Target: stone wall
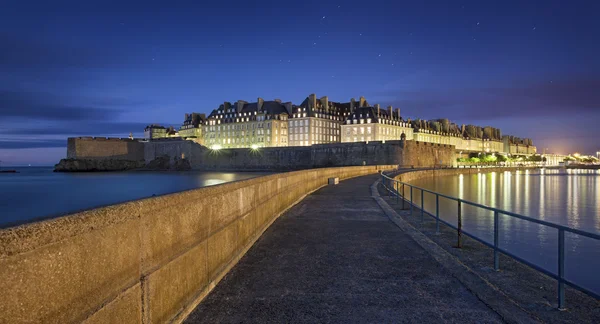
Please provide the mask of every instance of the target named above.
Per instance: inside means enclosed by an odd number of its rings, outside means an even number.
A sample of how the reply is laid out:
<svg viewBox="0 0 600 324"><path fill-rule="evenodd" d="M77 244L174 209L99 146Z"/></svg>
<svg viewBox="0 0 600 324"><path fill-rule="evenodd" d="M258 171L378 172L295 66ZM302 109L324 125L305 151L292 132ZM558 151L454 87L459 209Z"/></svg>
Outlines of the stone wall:
<svg viewBox="0 0 600 324"><path fill-rule="evenodd" d="M327 184L328 176L344 179L391 169L396 166L367 166L359 167L324 168L282 173L100 208L58 218L0 230L0 323L68 323L84 321L88 323L151 323L180 322L217 284L279 215L309 193Z"/></svg>
<svg viewBox="0 0 600 324"><path fill-rule="evenodd" d="M67 159L98 159L102 160L111 159L135 161L139 161L144 160L144 145L140 141L135 139L121 138L86 137L79 137L75 138L68 138L67 145Z"/></svg>
<svg viewBox="0 0 600 324"><path fill-rule="evenodd" d="M355 143L345 143L327 144L297 147L283 147L261 148L254 150L246 148L212 150L189 141L175 140L168 141L152 141L145 144L145 158L147 163L156 158L165 154L173 158L179 158L184 157L189 160L193 168L199 170L292 170L327 167L344 166L377 165L399 165L419 167L438 165L452 166L456 163L454 146L411 141L387 141L383 143L378 141Z"/></svg>

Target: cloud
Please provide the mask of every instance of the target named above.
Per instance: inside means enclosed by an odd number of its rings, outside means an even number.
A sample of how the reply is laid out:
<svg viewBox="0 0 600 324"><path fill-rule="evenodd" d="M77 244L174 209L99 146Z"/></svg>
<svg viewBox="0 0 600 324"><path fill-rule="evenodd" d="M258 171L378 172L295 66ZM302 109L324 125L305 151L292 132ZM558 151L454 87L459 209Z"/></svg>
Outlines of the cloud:
<svg viewBox="0 0 600 324"><path fill-rule="evenodd" d="M25 140L21 141L17 140L0 140L0 149L17 149L40 148L51 148L66 147L67 143L67 139L63 140Z"/></svg>
<svg viewBox="0 0 600 324"><path fill-rule="evenodd" d="M551 117L572 116L575 111L579 114L597 114L600 110L600 78L594 77L574 77L569 79L531 83L515 83L512 87L498 88L468 88L449 90L442 90L430 89L409 91L405 90L388 90L379 94L381 96L395 96L386 103L399 107L410 114L418 116L424 113L428 115L419 117L432 118L436 115L451 118L463 118L471 120L490 120L511 117Z"/></svg>
<svg viewBox="0 0 600 324"><path fill-rule="evenodd" d="M144 129L149 123L129 122L80 122L67 127L63 126L47 127L19 127L0 129L0 134L11 135L26 135L43 136L52 135L75 136L99 136L120 135L125 136L132 132L134 133L142 133Z"/></svg>
<svg viewBox="0 0 600 324"><path fill-rule="evenodd" d="M0 90L0 115L3 119L14 118L30 120L72 121L99 120L114 119L125 110L125 107L138 106L144 103L139 101L135 101L118 98L88 99L63 97L41 92L21 91ZM79 101L90 103L82 105L75 103Z"/></svg>

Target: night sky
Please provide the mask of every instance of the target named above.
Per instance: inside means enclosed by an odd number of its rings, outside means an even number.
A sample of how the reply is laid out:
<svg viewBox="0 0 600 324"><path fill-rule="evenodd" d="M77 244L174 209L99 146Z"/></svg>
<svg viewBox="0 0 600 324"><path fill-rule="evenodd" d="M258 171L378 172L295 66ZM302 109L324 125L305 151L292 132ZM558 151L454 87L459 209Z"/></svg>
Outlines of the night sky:
<svg viewBox="0 0 600 324"><path fill-rule="evenodd" d="M532 138L539 151L594 153L600 146L600 1L254 1L45 1L3 1L0 5L0 158L4 165L51 165L66 156L66 136L141 136L146 125L152 123L180 126L185 112L209 112L225 101L281 98L299 105L310 92L342 103L364 95L371 104L400 106L403 118L448 118L457 123L497 126L506 134Z"/></svg>

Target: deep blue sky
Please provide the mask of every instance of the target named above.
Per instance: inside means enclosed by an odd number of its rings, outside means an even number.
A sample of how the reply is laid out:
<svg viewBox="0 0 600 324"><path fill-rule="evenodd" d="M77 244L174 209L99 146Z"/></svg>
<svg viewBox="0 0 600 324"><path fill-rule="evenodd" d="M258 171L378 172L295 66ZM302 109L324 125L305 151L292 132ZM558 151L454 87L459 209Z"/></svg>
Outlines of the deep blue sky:
<svg viewBox="0 0 600 324"><path fill-rule="evenodd" d="M578 151L592 153L600 149L600 12L600 1L236 1L7 1L0 4L0 159L6 164L53 164L66 155L66 137L80 135L141 136L146 123L180 124L185 112L209 112L224 101L280 98L298 104L309 94L328 95L332 101L344 101L364 95L370 103L400 107L404 117L435 118L446 117L460 124L490 125L501 128L503 133L532 138L540 150L562 153Z"/></svg>

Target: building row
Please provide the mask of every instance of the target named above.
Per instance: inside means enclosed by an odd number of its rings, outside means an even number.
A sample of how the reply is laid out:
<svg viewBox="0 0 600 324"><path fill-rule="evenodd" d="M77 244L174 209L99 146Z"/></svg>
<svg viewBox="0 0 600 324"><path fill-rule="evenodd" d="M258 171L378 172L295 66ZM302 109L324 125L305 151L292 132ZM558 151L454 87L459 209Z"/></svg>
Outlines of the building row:
<svg viewBox="0 0 600 324"><path fill-rule="evenodd" d="M362 95L357 102L354 98L345 103L330 101L327 96L319 98L314 94L310 94L299 106L276 99L268 102L259 97L256 102L251 103L239 100L234 103L225 102L207 116L201 113L186 114L182 126L177 130L157 125L148 125L145 130L145 138L149 140L172 137L178 137L191 140L213 149L228 148L250 148L292 146L308 146L318 144L398 140L402 139L433 143L454 145L458 151L515 154L535 154L536 149L531 140L502 134L500 130L489 126L483 127L472 125L458 125L446 119L428 120L414 119L404 119L398 108L394 109L390 106L384 109L377 104L371 106Z"/></svg>

